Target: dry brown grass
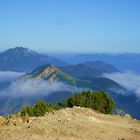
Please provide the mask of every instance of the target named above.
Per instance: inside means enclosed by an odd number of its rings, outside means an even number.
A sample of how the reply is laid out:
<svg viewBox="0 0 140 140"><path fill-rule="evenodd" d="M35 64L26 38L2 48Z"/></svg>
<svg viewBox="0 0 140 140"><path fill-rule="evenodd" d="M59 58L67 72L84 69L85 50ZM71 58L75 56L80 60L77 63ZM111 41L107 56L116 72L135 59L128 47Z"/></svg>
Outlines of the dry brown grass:
<svg viewBox="0 0 140 140"><path fill-rule="evenodd" d="M23 123L17 126L12 125L8 126L0 126L0 140L140 140L140 122L136 120L129 118L117 116L106 115L93 111L90 109L83 108L77 107L75 107L71 109L69 108L63 109L55 112L46 114L44 117L37 117L39 118L34 117L30 118L30 122L28 123Z"/></svg>

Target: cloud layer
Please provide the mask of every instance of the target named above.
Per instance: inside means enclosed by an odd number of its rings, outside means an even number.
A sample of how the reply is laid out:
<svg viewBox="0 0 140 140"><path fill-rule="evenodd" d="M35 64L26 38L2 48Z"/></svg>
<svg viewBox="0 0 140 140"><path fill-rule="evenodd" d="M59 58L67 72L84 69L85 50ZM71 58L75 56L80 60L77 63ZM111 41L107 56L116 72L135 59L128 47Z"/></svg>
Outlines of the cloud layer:
<svg viewBox="0 0 140 140"><path fill-rule="evenodd" d="M37 96L47 96L54 92L62 92L60 91L75 92L81 89L79 89L73 86L67 85L61 82L50 82L43 80L16 80L21 76L25 74L23 73L7 71L0 71L0 83L6 82L9 81L13 82L11 84L11 85L7 88L0 91L0 96L16 97L20 97Z"/></svg>
<svg viewBox="0 0 140 140"><path fill-rule="evenodd" d="M58 92L65 91L75 92L79 90L78 88L71 86L65 84L61 82L50 82L42 80L19 80L21 81L16 81L11 84L8 88L1 91L0 90L0 95L3 96L15 97L19 97L36 96L47 96L54 92Z"/></svg>
<svg viewBox="0 0 140 140"><path fill-rule="evenodd" d="M16 80L19 76L23 75L24 73L15 72L7 71L0 71L0 83L3 82Z"/></svg>
<svg viewBox="0 0 140 140"><path fill-rule="evenodd" d="M104 74L104 77L111 79L115 81L127 89L131 91L134 91L137 97L140 97L140 75L135 74L131 72L127 72L121 73L117 72L119 73Z"/></svg>

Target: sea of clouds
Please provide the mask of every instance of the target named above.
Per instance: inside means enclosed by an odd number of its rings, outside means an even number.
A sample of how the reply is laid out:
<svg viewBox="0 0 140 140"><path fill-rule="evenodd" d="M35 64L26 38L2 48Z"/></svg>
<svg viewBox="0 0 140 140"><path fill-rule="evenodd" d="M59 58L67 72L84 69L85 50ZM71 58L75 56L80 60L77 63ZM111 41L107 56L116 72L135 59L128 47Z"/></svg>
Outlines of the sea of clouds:
<svg viewBox="0 0 140 140"><path fill-rule="evenodd" d="M75 92L79 89L77 88L76 87L67 85L61 82L50 82L42 80L19 80L21 81L16 81L12 83L9 87L1 91L0 90L0 95L7 96L16 97L20 97L37 96L47 96L51 94L51 93L64 91Z"/></svg>
<svg viewBox="0 0 140 140"><path fill-rule="evenodd" d="M24 74L24 73L17 72L7 71L0 71L0 83L5 82L13 81L20 77L20 76Z"/></svg>
<svg viewBox="0 0 140 140"><path fill-rule="evenodd" d="M111 79L115 81L125 88L130 91L133 91L136 95L136 96L140 98L140 75L136 74L132 72L118 72L116 73L105 73L103 76L107 78Z"/></svg>
<svg viewBox="0 0 140 140"><path fill-rule="evenodd" d="M24 74L25 73L9 72L0 72L0 82L2 82L11 81L11 85L8 87L0 91L0 96L16 97L20 97L37 96L47 96L51 94L51 93L64 91L69 92L76 92L80 90L81 89L76 88L76 87L65 84L62 82L50 82L43 80L17 80L18 78Z"/></svg>
<svg viewBox="0 0 140 140"><path fill-rule="evenodd" d="M61 82L50 82L42 80L16 80L21 76L25 74L23 73L15 72L5 71L7 72L0 71L0 83L10 81L12 82L10 86L7 88L1 91L0 90L0 95L5 96L11 96L15 97L22 96L43 95L48 95L54 92L58 92L65 91L76 92L81 90L77 88L76 87L67 85ZM119 72L115 73L106 73L102 76L111 79L115 81L125 88L130 91L133 91L136 95L136 96L140 98L140 75L136 74L132 72ZM121 94L123 94L123 92L118 92Z"/></svg>

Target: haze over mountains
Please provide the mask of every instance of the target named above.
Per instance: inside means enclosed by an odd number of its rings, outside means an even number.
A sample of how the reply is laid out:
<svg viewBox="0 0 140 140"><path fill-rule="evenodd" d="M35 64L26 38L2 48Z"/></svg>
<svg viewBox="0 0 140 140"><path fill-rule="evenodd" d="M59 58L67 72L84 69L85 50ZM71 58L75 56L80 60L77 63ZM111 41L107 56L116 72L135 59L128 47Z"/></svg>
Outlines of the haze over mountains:
<svg viewBox="0 0 140 140"><path fill-rule="evenodd" d="M66 65L65 63L55 58L40 54L34 51L30 50L27 48L20 47L16 47L16 48L9 49L5 51L0 53L0 70L3 71L24 71L24 72L32 70L38 67L39 66L46 64L52 64L57 66L61 66Z"/></svg>
<svg viewBox="0 0 140 140"><path fill-rule="evenodd" d="M81 63L89 61L102 61L106 63L108 63L114 66L119 70L124 71L132 71L136 73L140 74L139 66L140 64L140 54L138 53L116 53L118 54L111 53L113 54L109 53L87 53L83 54L56 54L52 55L54 54L51 55L54 56L61 60L66 60L64 61L70 64L74 64Z"/></svg>
<svg viewBox="0 0 140 140"><path fill-rule="evenodd" d="M7 71L26 72L20 78L15 81L6 82L0 82L0 114L7 114L15 112L19 110L23 105L28 104L33 104L36 100L41 99L54 103L57 101L61 101L69 97L74 93L78 91L88 89L96 91L99 90L104 90L115 100L117 109L118 107L129 113L135 118L139 118L140 111L139 110L140 102L137 98L135 92L131 90L131 91L126 88L121 84L112 79L105 76L105 73L111 74L116 73L120 73L121 69L117 68L111 64L106 63L103 61L93 61L93 59L86 59L82 61L77 60L78 63L76 65L76 61L70 62L75 64L70 65L66 59L62 59L67 61L66 63L61 60L49 56L43 55L25 48L19 47L12 49L10 49L0 54L0 71Z"/></svg>
<svg viewBox="0 0 140 140"><path fill-rule="evenodd" d="M90 78L94 79L93 78L101 77L104 73L108 73L119 72L119 70L112 65L105 63L101 61L88 61L84 63L79 63L75 65L72 65L60 67L59 68L65 72L73 76L81 79L81 78L85 79Z"/></svg>

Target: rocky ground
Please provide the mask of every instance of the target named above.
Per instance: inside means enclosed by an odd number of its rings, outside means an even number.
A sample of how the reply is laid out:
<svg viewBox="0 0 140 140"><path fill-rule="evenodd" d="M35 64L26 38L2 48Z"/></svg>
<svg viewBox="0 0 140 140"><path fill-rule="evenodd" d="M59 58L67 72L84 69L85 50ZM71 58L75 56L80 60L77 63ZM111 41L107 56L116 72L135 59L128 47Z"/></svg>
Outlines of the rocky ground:
<svg viewBox="0 0 140 140"><path fill-rule="evenodd" d="M64 109L54 112L46 114L44 117L40 117L36 118L37 117L27 118L21 118L17 116L12 116L8 121L1 117L0 120L0 140L140 140L140 121L134 120L129 117L125 117L106 115L99 113L96 112L90 109L83 108L77 107L73 107L75 108L68 108Z"/></svg>

